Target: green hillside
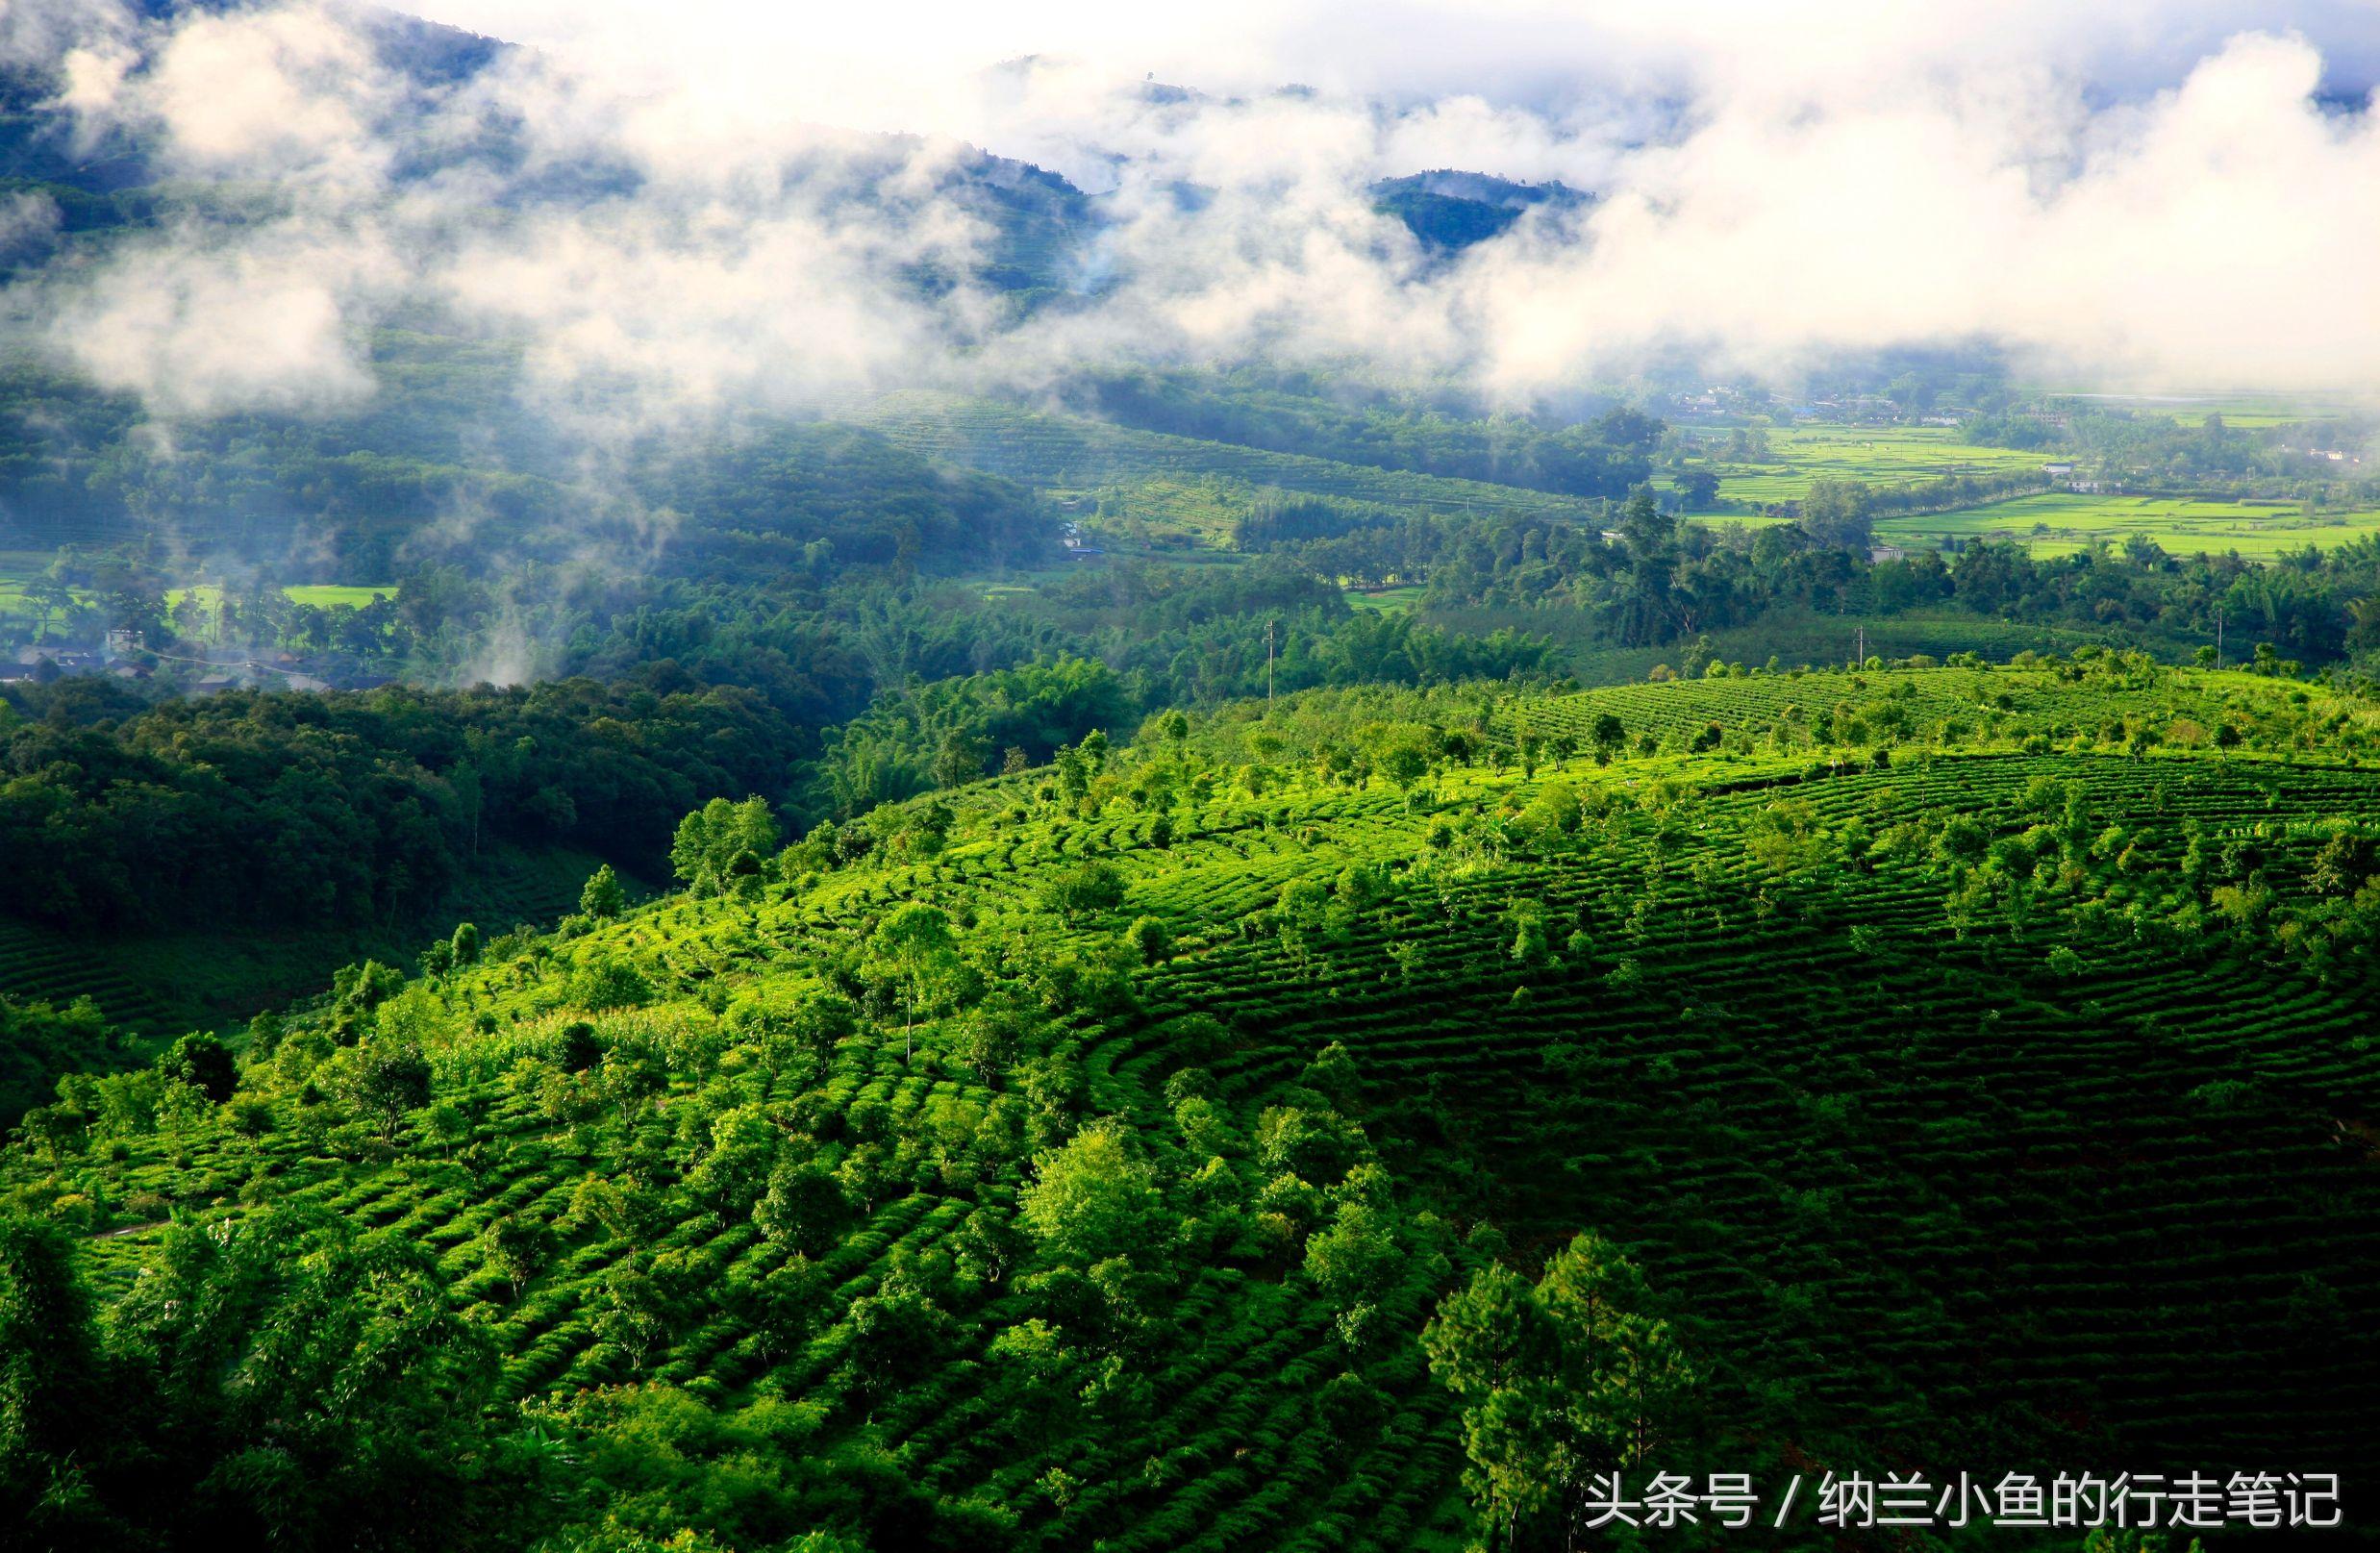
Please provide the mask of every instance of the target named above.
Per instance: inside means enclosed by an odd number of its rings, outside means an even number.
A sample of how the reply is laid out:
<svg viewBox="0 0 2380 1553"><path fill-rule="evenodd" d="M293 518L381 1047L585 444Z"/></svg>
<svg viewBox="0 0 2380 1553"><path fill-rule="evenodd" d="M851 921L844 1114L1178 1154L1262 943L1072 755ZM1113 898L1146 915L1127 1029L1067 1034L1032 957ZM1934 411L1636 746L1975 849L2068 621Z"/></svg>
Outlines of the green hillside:
<svg viewBox="0 0 2380 1553"><path fill-rule="evenodd" d="M740 849L726 807L681 831L680 862L708 890L489 944L474 964L405 987L366 971L257 1035L235 1091L214 1096L155 1074L71 1083L4 1156L9 1204L78 1236L81 1276L112 1319L26 1386L142 1383L140 1397L49 1443L51 1526L139 1536L255 1525L376 1527L435 1502L443 1547L1458 1548L1481 1504L1541 1529L1600 1470L1748 1471L1769 1491L1795 1472L2369 1471L2380 1301L2379 1065L2368 1037L2380 916L2380 708L2315 687L2089 654L2038 666L1745 676L1521 699L1489 689L1322 691L1153 723L1141 739L817 832L771 861ZM1585 1234L1534 1298L1586 1348L1494 1348L1499 1262L1527 1279ZM1931 1546L1883 1530L1835 1542L1804 1520L1788 1545ZM304 1319L330 1286L359 1314L323 1339ZM306 1465L308 1429L354 1440L319 1474ZM1516 1473L1557 1497L1515 1507Z"/></svg>
<svg viewBox="0 0 2380 1553"><path fill-rule="evenodd" d="M1201 481L1220 483L1214 496L1224 516L1190 526L1219 533L1261 492L1291 492L1447 512L1576 515L1584 510L1580 500L1516 487L1375 466L1115 425L1079 416L924 390L900 390L855 401L841 410L842 418L874 431L908 451L1038 486L1094 492L1107 484L1124 485L1131 504L1162 516L1181 510L1180 483ZM1144 502L1136 488L1145 481L1155 488Z"/></svg>

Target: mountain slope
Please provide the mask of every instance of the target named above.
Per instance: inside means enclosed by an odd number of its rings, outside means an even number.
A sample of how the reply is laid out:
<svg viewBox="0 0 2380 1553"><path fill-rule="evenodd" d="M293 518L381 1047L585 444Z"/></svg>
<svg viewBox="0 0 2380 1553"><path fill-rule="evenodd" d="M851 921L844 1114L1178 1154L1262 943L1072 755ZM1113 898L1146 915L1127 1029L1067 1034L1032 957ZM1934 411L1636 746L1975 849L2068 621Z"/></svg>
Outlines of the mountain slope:
<svg viewBox="0 0 2380 1553"><path fill-rule="evenodd" d="M1370 187L1377 212L1399 218L1425 247L1441 252L1456 252L1504 234L1532 208L1569 213L1592 204L1595 197L1556 182L1538 185L1516 182L1484 173L1441 169L1379 181Z"/></svg>
<svg viewBox="0 0 2380 1553"><path fill-rule="evenodd" d="M1466 1534L1460 1411L1415 1340L1435 1304L1499 1258L1527 1271L1582 1230L1631 1259L1693 1377L1658 1409L1659 1465L1749 1471L2103 1465L2353 1471L2374 1465L2361 1403L2379 1377L2380 1188L2369 1142L2380 1068L2364 1035L2380 915L2372 709L2275 682L2095 657L2041 671L1955 669L1722 679L1522 701L1482 692L1317 694L1225 712L818 836L756 867L724 806L682 834L689 864L734 888L495 946L481 964L402 990L354 978L250 1064L228 1110L172 1097L145 1122L98 1086L39 1117L6 1161L13 1205L90 1230L181 1215L254 1238L394 1235L485 1353L486 1431L454 1449L459 1526L500 1490L515 1543L570 1524L761 1548L829 1531L847 1546L1454 1547ZM204 1292L191 1227L92 1242L83 1256L109 1295L144 1265ZM129 1306L118 1331L172 1346L171 1283ZM374 1077L418 1047L427 1090ZM418 1361L383 1373L401 1399L434 1381Z"/></svg>

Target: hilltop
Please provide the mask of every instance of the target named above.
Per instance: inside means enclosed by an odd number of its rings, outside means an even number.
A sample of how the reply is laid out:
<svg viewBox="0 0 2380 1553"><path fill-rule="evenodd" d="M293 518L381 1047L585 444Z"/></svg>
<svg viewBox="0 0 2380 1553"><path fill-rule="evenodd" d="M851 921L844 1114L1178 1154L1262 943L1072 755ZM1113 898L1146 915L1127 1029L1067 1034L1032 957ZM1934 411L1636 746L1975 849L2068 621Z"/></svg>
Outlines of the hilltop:
<svg viewBox="0 0 2380 1553"><path fill-rule="evenodd" d="M436 1545L778 1547L1457 1547L1484 1515L1557 1515L1598 1460L1704 1471L2048 1467L2367 1470L2380 1242L2368 1019L2380 914L2380 709L2326 689L2093 652L2034 665L1733 676L1558 695L1352 689L1156 717L1129 746L1086 739L1054 763L817 829L781 852L760 808L712 804L678 833L683 892L630 910L598 885L556 933L459 938L438 975L350 968L327 997L258 1022L238 1066L195 1044L135 1076L69 1080L5 1156L10 1206L82 1240L38 1264L111 1311L101 1335L52 1297L33 1365L11 1494L61 1473L40 1513L57 1539L364 1524L427 1546L408 1508L438 1502ZM1514 1350L1496 1375L1474 1363L1500 1298L1595 1316L1591 1357ZM1554 1406L1531 1377L1566 1362L1622 1389ZM40 1398L116 1397L62 1417Z"/></svg>

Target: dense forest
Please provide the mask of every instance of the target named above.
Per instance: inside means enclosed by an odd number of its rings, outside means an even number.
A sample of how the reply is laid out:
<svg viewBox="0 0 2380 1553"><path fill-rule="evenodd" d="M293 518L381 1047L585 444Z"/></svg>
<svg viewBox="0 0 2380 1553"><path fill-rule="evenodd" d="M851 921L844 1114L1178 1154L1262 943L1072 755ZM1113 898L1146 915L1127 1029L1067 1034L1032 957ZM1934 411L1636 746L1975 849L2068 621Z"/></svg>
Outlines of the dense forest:
<svg viewBox="0 0 2380 1553"><path fill-rule="evenodd" d="M1647 479L1648 456L1662 430L1661 423L1623 406L1584 424L1509 415L1471 419L1374 392L1371 403L1346 403L1341 385L1242 373L1231 378L1202 379L1141 372L1083 376L1067 387L1068 400L1095 414L1142 429L1363 464L1516 486L1573 496L1616 498Z"/></svg>
<svg viewBox="0 0 2380 1553"><path fill-rule="evenodd" d="M1239 527L1243 547L1366 584L1427 583L1429 604L1443 609L1500 606L1583 612L1598 636L1625 645L1663 644L1806 609L1841 616L1884 616L1950 605L1982 619L2125 629L2160 646L2214 639L2218 613L2236 640L2267 643L2303 664L2329 664L2380 648L2380 617L2367 601L2380 596L2380 543L2359 539L2257 564L2233 556L2174 557L2144 539L2118 553L2093 547L2062 557L2036 557L2016 544L1980 542L1959 551L1871 560L1864 527L1852 518L1846 542L1826 542L1821 520L1751 530L1678 520L1642 490L1617 509L1611 529L1499 518L1424 517L1354 504L1287 500Z"/></svg>
<svg viewBox="0 0 2380 1553"><path fill-rule="evenodd" d="M1163 705L1332 684L1426 684L1550 672L1551 648L1516 635L1462 638L1407 619L1357 614L1336 593L1286 573L1269 594L1235 573L1226 588L1181 589L1162 571L1059 591L1046 620L989 625L893 594L837 630L836 617L736 620L729 594L694 594L676 612L643 607L617 626L643 657L614 653L617 637L585 644L580 676L514 689L243 692L154 704L105 680L73 679L0 691L0 841L12 863L0 884L0 913L93 929L161 928L199 921L289 925L401 920L451 890L485 844L568 842L657 873L677 815L706 798L762 793L798 816L848 817L885 801L973 780L1016 758L1037 764L1095 727L1131 726ZM1254 614L1273 608L1273 663ZM1131 633L1100 622L1119 614L1139 618ZM1012 666L965 673L987 658Z"/></svg>
<svg viewBox="0 0 2380 1553"><path fill-rule="evenodd" d="M134 712L53 689L25 695L29 716L0 730L0 912L99 929L244 923L285 926L402 918L442 896L466 872L481 848L502 839L573 842L652 864L664 854L675 816L710 794L775 789L803 747L799 732L749 692L722 687L670 691L572 679L499 693L397 689L332 695L230 693Z"/></svg>

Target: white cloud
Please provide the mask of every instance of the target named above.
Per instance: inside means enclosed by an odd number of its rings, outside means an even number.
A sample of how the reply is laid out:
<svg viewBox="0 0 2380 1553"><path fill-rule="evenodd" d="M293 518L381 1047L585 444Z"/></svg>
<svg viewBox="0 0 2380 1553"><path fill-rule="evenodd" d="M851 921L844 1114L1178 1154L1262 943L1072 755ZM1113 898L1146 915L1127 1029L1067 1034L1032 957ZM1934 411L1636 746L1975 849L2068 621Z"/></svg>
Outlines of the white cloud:
<svg viewBox="0 0 2380 1553"><path fill-rule="evenodd" d="M362 331L401 304L519 339L546 408L659 421L898 382L1038 383L1075 362L1124 355L1353 360L1390 373L1461 374L1514 400L1559 392L1684 341L1757 370L1844 348L1989 338L2075 381L2369 388L2380 348L2380 289L2365 274L2380 238L2380 143L2367 117L2322 113L2309 93L2371 67L2380 11L2367 0L2253 7L2222 0L2019 1L1953 11L1875 0L1637 8L1528 0L1212 7L1194 18L1080 4L819 13L710 0L679 6L438 0L429 14L541 42L459 93L426 98L392 82L342 13L310 4L193 15L138 34L118 16L64 31L55 7L0 37L61 62L63 113L151 132L176 173L272 191L267 213L238 223L187 223L24 282L12 311L94 377L172 413L349 404L369 390ZM1109 226L1086 262L1097 297L1012 327L978 290L911 283L964 272L992 235L946 188L969 142L1054 166L1098 195ZM1582 218L1541 214L1451 263L1424 254L1365 192L1377 178L1442 165L1593 187L1607 198ZM499 125L520 127L519 166L466 157L429 178L391 171L423 146L458 153ZM575 205L516 198L522 180L602 166L621 181ZM1150 70L1210 94L1152 94ZM858 132L915 130L896 147Z"/></svg>
<svg viewBox="0 0 2380 1553"><path fill-rule="evenodd" d="M60 228L62 213L55 200L45 192L19 190L0 199L0 263L16 263L48 247Z"/></svg>
<svg viewBox="0 0 2380 1553"><path fill-rule="evenodd" d="M46 339L104 388L132 392L164 414L200 413L250 407L309 413L350 407L373 392L373 382L362 363L360 296L392 281L377 244L367 238L283 232L214 247L182 234L132 244L85 284L60 288Z"/></svg>
<svg viewBox="0 0 2380 1553"><path fill-rule="evenodd" d="M2305 41L2252 35L2233 39L2176 88L2146 104L2086 118L2071 91L2049 87L1945 100L1931 92L1896 92L1781 118L1759 107L1724 109L1680 145L1631 158L1627 186L1591 220L1585 247L1514 248L1486 257L1467 278L1485 314L1492 378L1521 390L1555 380L1580 361L1607 360L1667 338L1705 339L1754 363L1782 354L1972 337L1995 338L2087 380L2369 389L2380 356L2380 293L2363 258L2380 238L2380 138L2370 119L2324 116L2308 99L2321 62Z"/></svg>

